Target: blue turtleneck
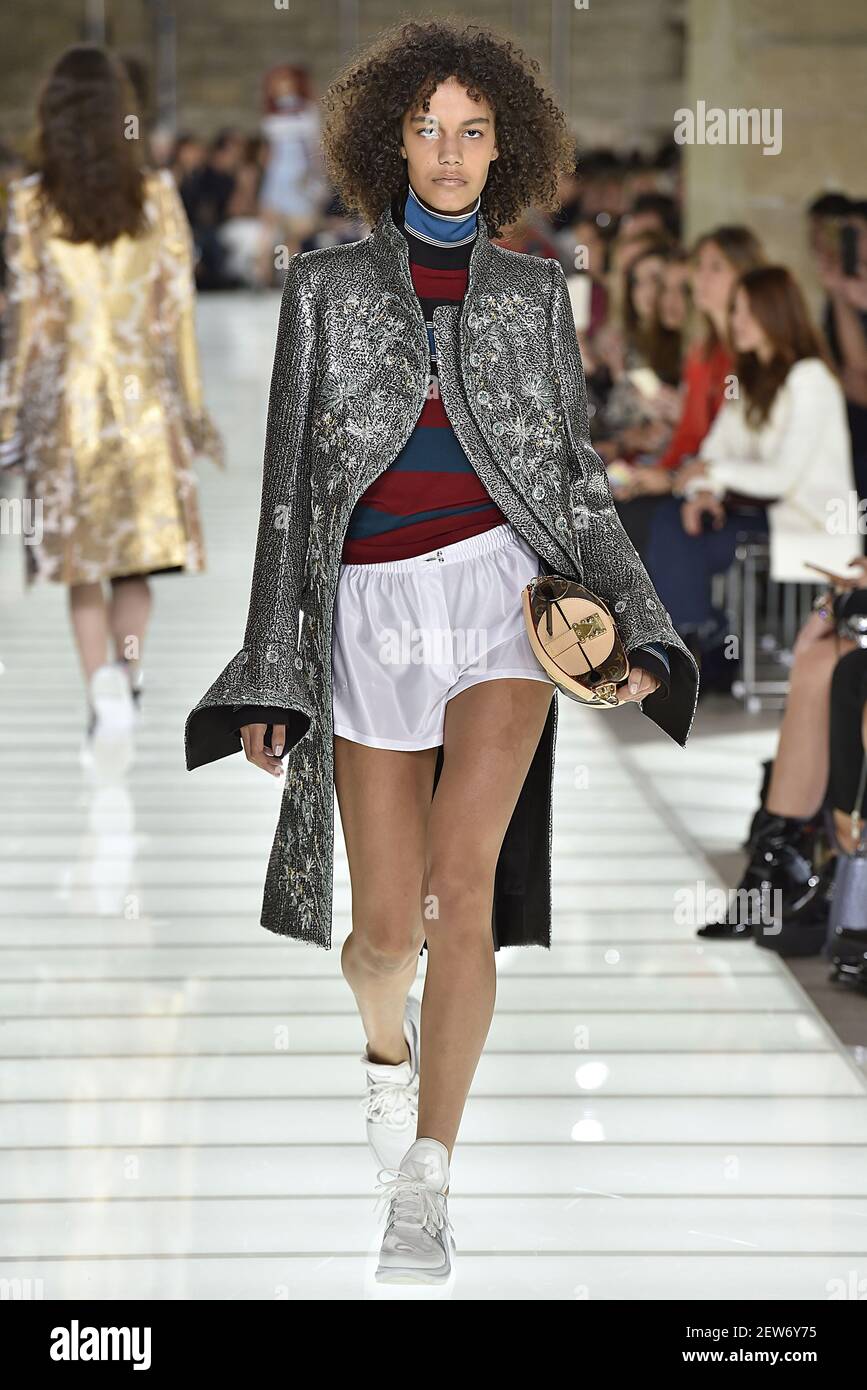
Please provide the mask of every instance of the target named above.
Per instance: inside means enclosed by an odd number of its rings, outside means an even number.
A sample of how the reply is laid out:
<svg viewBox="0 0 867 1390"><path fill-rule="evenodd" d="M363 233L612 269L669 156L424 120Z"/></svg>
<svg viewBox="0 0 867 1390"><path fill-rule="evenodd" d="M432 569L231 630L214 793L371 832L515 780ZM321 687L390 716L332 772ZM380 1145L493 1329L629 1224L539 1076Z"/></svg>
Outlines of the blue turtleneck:
<svg viewBox="0 0 867 1390"><path fill-rule="evenodd" d="M477 215L481 200L479 194L471 211L461 214L448 214L430 208L419 199L410 184L403 208L404 230L416 239L431 246L450 249L470 245L477 235L478 223Z"/></svg>

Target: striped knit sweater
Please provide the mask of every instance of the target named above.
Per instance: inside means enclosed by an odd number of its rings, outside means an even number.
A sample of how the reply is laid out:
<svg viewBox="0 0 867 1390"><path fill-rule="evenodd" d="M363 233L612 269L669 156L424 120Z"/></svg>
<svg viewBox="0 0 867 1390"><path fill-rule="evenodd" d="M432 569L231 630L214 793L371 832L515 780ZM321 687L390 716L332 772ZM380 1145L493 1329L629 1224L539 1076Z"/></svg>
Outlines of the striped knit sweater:
<svg viewBox="0 0 867 1390"><path fill-rule="evenodd" d="M425 207L410 188L406 200L394 202L391 213L408 241L411 278L426 321L430 351L430 372L427 397L412 435L396 459L361 495L350 518L341 557L344 564L405 559L477 534L507 521L487 492L460 445L447 416L439 391L433 312L438 305L461 303L466 293L470 255L478 231L477 214L480 198L468 214L446 215Z"/></svg>

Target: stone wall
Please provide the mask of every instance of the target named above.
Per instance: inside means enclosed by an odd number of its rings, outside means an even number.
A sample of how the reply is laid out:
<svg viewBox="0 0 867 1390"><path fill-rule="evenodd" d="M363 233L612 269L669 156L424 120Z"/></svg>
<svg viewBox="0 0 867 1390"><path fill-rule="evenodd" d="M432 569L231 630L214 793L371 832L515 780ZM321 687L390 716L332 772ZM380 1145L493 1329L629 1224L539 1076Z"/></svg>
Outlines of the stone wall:
<svg viewBox="0 0 867 1390"><path fill-rule="evenodd" d="M803 207L816 192L835 187L867 195L863 151L867 114L867 6L860 0L684 0L558 0L558 7L542 0L477 0L459 13L509 32L542 66L583 148L598 143L650 150L672 135L675 110L703 100L710 106L782 109L782 153L765 157L758 146L685 145L687 230L691 236L718 221L747 221L762 233L772 254L804 271ZM309 62L320 93L348 55L383 27L401 17L456 13L453 4L401 5L385 0L175 0L176 125L207 136L226 123L254 129L260 112L260 79L265 68L280 60ZM8 0L0 9L0 131L3 139L19 143L31 124L36 83L52 59L67 44L84 37L85 0L53 0L50 5ZM156 49L151 8L138 0L104 0L110 43L154 65Z"/></svg>
<svg viewBox="0 0 867 1390"><path fill-rule="evenodd" d="M539 0L478 0L464 8L435 0L423 6L395 4L393 0L286 0L178 0L171 6L176 26L177 123L208 136L223 124L255 125L259 112L260 82L263 69L280 60L309 62L320 92L351 51L400 17L455 14L508 31L543 67L583 144L602 142L653 148L659 136L670 133L671 112L682 88L683 56L680 20L686 0L586 0L587 8L576 8L572 0L560 0L552 20L552 6ZM39 77L65 45L84 37L85 0L53 0L51 5L34 5L31 0L5 0L0 16L0 123L5 139L20 137L30 124L33 96ZM140 0L104 0L111 44L153 62L155 46L149 7Z"/></svg>
<svg viewBox="0 0 867 1390"><path fill-rule="evenodd" d="M687 69L684 104L694 109L698 100L724 108L764 108L781 111L781 153L764 156L760 145L685 145L686 226L691 235L721 221L744 221L759 232L771 256L784 261L804 277L811 292L816 293L808 271L804 209L815 194L836 189L867 198L867 162L864 157L867 122L867 7L861 0L734 0L690 0Z"/></svg>

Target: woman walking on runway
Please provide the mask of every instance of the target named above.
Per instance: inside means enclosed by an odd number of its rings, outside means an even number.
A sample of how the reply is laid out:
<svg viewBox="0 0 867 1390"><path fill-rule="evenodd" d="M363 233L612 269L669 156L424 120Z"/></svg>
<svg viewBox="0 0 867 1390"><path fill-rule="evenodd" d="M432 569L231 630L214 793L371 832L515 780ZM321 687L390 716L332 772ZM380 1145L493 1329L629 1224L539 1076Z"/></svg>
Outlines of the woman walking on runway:
<svg viewBox="0 0 867 1390"><path fill-rule="evenodd" d="M142 688L141 655L151 607L151 573L205 568L192 458L201 451L222 462L221 445L202 402L195 337L191 240L188 224L170 173L141 168L134 95L119 60L97 45L74 45L60 56L43 87L38 106L38 171L12 184L6 245L9 284L0 393L0 463L23 468L25 497L38 511L38 525L25 547L27 585L44 580L68 585L70 618L91 707L81 756L117 768L127 762Z"/></svg>
<svg viewBox="0 0 867 1390"><path fill-rule="evenodd" d="M495 951L506 945L550 944L551 790L556 719L553 685L536 660L524 627L520 593L546 563L579 576L614 609L633 667L624 694L680 743L685 743L695 708L696 666L673 630L614 511L603 466L588 444L584 382L564 274L559 262L508 251L490 239L529 206L554 206L557 175L575 161L563 115L539 84L535 65L490 31L435 22L391 28L335 81L326 96L325 157L343 201L374 226L364 241L296 256L284 289L271 394L259 536L245 643L187 720L187 765L192 768L243 747L249 760L279 777L287 751L287 779L260 920L270 930L330 947L334 786L349 860L353 919L340 959L364 1024L367 1132L388 1206L377 1279L440 1283L450 1275L454 1245L447 1210L450 1157L496 1001ZM409 993L424 948L428 955L422 1010Z"/></svg>

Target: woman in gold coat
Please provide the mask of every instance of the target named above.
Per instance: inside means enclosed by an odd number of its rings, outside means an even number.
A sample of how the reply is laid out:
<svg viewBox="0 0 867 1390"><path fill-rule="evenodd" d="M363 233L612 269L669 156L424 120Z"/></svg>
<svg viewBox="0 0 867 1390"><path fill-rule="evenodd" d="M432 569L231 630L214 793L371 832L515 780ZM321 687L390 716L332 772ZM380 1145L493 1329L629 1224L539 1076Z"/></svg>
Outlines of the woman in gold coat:
<svg viewBox="0 0 867 1390"><path fill-rule="evenodd" d="M129 734L141 691L141 649L152 604L147 575L168 571L200 571L206 566L192 459L204 452L222 466L221 443L203 403L195 336L192 240L186 215L170 173L142 168L134 99L124 68L109 52L96 45L74 45L59 58L43 87L38 106L38 172L11 184L5 248L9 279L0 388L0 463L24 469L25 578L68 584L70 615L91 705L86 750Z"/></svg>

